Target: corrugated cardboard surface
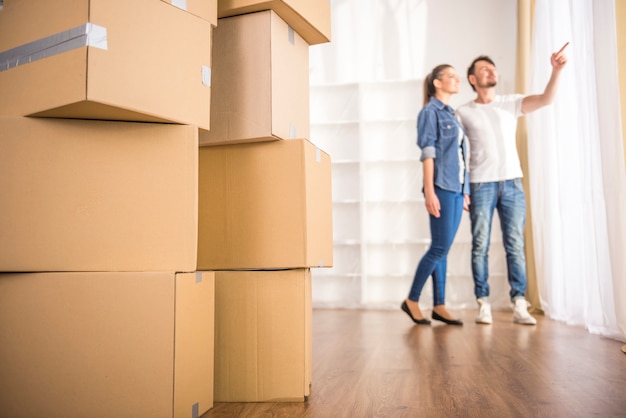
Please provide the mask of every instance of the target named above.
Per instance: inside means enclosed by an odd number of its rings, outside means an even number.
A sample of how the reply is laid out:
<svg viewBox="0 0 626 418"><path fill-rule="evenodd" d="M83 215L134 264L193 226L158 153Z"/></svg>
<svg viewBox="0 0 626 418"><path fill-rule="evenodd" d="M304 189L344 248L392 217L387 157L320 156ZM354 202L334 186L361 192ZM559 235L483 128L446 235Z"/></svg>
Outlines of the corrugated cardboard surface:
<svg viewBox="0 0 626 418"><path fill-rule="evenodd" d="M10 117L0 117L0 235L0 271L195 271L197 250L198 160L197 127L180 125Z"/></svg>
<svg viewBox="0 0 626 418"><path fill-rule="evenodd" d="M307 41L311 45L329 42L331 39L331 9L329 0L219 0L218 13L219 18L270 9L275 11Z"/></svg>
<svg viewBox="0 0 626 418"><path fill-rule="evenodd" d="M271 10L221 19L214 32L212 82L211 131L201 130L200 145L266 141L295 138L309 138L310 131L309 114L309 56L308 45L298 34L291 31L286 23Z"/></svg>
<svg viewBox="0 0 626 418"><path fill-rule="evenodd" d="M331 267L333 262L331 168L329 156L305 139L221 146L200 147L199 167L198 270L255 269L322 267Z"/></svg>
<svg viewBox="0 0 626 418"><path fill-rule="evenodd" d="M215 352L215 402L303 401L308 396L311 382L312 347L311 308L311 276L309 269L273 271L215 271L216 307Z"/></svg>
<svg viewBox="0 0 626 418"><path fill-rule="evenodd" d="M211 87L203 83L202 66L211 67L211 41L213 26L206 20L161 1L149 0L56 0L43 2L6 2L0 14L0 53L89 23L106 28L107 49L86 46L50 56L0 72L0 115L22 116L27 115L68 118L123 120L154 122L168 121L196 125L209 130L210 101Z"/></svg>
<svg viewBox="0 0 626 418"><path fill-rule="evenodd" d="M197 403L200 414L212 406L213 393L208 382L212 380L213 313L210 309L214 301L213 273L204 273L201 282L196 282L194 273L180 275L164 272L142 273L71 273L2 273L0 277L0 356L2 363L0 378L0 416L14 418L42 416L63 418L72 417L190 417L193 404Z"/></svg>
<svg viewBox="0 0 626 418"><path fill-rule="evenodd" d="M176 277L175 331L174 384L174 417L188 418L201 415L213 407L214 383L214 347L215 301L215 277L214 272L197 272L193 273L179 273Z"/></svg>
<svg viewBox="0 0 626 418"><path fill-rule="evenodd" d="M189 12L206 20L216 27L218 21L217 14L217 6L218 0L162 0L164 1Z"/></svg>

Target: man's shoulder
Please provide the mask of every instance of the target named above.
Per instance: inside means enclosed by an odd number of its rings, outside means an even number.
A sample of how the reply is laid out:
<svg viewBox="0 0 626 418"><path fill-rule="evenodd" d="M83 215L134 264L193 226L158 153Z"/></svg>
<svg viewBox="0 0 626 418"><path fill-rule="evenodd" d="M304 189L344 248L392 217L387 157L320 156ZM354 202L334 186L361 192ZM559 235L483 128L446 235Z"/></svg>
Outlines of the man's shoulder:
<svg viewBox="0 0 626 418"><path fill-rule="evenodd" d="M456 110L461 112L466 110L472 107L476 107L473 105L475 104L473 100L462 104L459 106L458 106Z"/></svg>
<svg viewBox="0 0 626 418"><path fill-rule="evenodd" d="M461 117L465 117L464 116L469 114L474 110L476 109L476 105L474 101L473 100L465 103L461 105L456 108L456 114Z"/></svg>

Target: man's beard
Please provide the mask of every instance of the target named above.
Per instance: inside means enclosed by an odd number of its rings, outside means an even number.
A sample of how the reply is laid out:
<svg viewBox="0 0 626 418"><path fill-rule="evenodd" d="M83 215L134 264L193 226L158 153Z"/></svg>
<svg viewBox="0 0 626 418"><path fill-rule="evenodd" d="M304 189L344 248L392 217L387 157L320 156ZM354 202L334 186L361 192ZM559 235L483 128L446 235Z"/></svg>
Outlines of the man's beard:
<svg viewBox="0 0 626 418"><path fill-rule="evenodd" d="M491 82L487 82L478 86L481 88L492 88L496 86L497 84L497 82L495 81Z"/></svg>

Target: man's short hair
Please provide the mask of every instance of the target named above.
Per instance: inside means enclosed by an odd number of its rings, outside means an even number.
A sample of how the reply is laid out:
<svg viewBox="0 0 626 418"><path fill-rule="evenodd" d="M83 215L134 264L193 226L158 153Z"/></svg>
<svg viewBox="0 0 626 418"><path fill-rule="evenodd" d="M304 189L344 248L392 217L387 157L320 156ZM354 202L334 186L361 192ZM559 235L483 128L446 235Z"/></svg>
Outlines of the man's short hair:
<svg viewBox="0 0 626 418"><path fill-rule="evenodd" d="M467 70L467 75L468 81L473 90L476 91L474 86L469 80L470 75L474 75L475 71L475 64L479 61L486 61L493 65L495 68L495 64L493 61L489 56L485 55L481 55L474 59L470 65Z"/></svg>

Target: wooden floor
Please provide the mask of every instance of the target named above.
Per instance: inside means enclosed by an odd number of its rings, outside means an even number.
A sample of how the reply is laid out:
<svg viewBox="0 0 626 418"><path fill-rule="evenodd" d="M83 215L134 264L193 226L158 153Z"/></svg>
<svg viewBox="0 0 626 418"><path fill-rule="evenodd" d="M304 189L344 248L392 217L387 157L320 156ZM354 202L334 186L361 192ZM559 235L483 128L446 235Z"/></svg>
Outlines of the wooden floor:
<svg viewBox="0 0 626 418"><path fill-rule="evenodd" d="M621 351L622 343L591 334L582 328L566 325L539 315L537 327L512 324L512 312L494 312L494 324L479 325L472 322L476 311L456 312L465 322L464 326L456 327L434 322L432 326L414 326L407 316L399 310L395 311L313 310L313 375L310 398L304 403L218 403L201 418L219 417L473 417L626 417L626 355Z"/></svg>

